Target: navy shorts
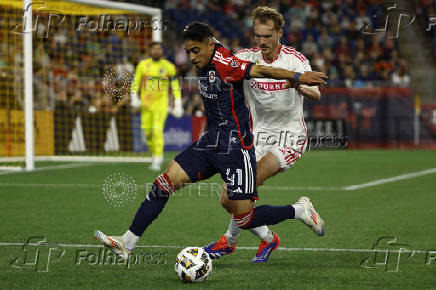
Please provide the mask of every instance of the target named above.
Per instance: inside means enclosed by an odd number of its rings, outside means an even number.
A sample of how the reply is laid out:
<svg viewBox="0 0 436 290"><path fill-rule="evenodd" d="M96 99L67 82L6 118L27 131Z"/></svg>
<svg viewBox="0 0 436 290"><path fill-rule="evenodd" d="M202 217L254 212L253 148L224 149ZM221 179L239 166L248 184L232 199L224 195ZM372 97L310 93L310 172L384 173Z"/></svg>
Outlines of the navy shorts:
<svg viewBox="0 0 436 290"><path fill-rule="evenodd" d="M208 148L203 145L199 145L199 142L195 142L179 154L174 159L184 170L188 175L193 183L201 180L205 180L211 177L217 173L220 173L221 177L227 185L227 192L229 200L243 200L247 199L256 200L258 199L256 184L256 162L254 146L250 149L236 148L232 148L232 150L222 151L216 149Z"/></svg>

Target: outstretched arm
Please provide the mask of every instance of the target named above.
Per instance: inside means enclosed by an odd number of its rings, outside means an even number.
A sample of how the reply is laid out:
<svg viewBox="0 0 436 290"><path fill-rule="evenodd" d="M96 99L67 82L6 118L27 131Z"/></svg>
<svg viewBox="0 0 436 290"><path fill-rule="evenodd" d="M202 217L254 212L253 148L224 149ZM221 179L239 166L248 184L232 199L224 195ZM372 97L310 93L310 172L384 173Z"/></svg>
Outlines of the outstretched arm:
<svg viewBox="0 0 436 290"><path fill-rule="evenodd" d="M308 71L303 74L283 69L270 67L265 66L256 64L251 67L250 74L250 78L264 78L283 79L287 79L292 80L299 83L304 84L311 86L317 86L315 85L325 84L328 77L322 72L316 72Z"/></svg>
<svg viewBox="0 0 436 290"><path fill-rule="evenodd" d="M296 89L299 92L305 97L311 100L318 101L321 99L321 94L317 86L312 86L312 87L305 85L299 84Z"/></svg>

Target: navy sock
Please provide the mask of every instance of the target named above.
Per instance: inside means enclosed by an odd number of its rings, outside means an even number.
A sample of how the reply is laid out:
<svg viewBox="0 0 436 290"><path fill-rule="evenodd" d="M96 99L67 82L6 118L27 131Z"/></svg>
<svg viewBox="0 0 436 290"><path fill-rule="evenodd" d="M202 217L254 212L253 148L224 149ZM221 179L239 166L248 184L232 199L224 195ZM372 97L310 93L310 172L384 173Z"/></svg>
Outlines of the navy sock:
<svg viewBox="0 0 436 290"><path fill-rule="evenodd" d="M161 213L169 198L170 192L166 191L159 187L157 183L159 181L158 179L154 182L151 190L144 201L142 203L140 207L137 211L135 216L129 229L131 232L138 236L142 236L142 235L146 229L158 216Z"/></svg>
<svg viewBox="0 0 436 290"><path fill-rule="evenodd" d="M244 229L248 229L253 228L264 225L273 225L281 222L287 219L293 219L295 216L295 211L293 205L281 206L261 205L261 206L254 207L250 213L242 217L234 217L236 224L240 227Z"/></svg>

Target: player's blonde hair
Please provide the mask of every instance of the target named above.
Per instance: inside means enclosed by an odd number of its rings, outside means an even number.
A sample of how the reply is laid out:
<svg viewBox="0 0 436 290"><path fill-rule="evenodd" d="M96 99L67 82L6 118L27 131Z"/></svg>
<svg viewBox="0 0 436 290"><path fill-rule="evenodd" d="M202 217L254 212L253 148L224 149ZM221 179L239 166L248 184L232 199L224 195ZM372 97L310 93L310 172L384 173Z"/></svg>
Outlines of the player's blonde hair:
<svg viewBox="0 0 436 290"><path fill-rule="evenodd" d="M253 21L257 20L261 21L259 22L265 25L268 20L272 20L274 22L274 26L275 30L279 31L282 27L284 23L284 19L282 15L276 10L272 8L265 6L259 6L252 11L251 16L253 20Z"/></svg>

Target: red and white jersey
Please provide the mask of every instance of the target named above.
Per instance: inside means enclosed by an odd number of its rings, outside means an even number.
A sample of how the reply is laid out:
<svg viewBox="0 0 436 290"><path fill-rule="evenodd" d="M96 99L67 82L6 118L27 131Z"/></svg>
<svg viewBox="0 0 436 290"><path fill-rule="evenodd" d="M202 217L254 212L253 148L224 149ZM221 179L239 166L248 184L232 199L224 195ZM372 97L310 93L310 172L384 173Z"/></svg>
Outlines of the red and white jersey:
<svg viewBox="0 0 436 290"><path fill-rule="evenodd" d="M286 88L286 80L280 80L261 78L253 78L249 80L244 80L244 93L252 115L255 146L259 146L272 145L280 147L286 146L291 148L302 155L307 145L307 130L304 122L303 109L303 101L304 97L294 88ZM291 47L281 45L280 50L277 56L273 61L269 62L264 59L260 48L255 47L238 51L235 55L240 59L253 62L257 64L285 69L297 72L303 73L311 70L309 62L305 56ZM274 140L276 144L271 144Z"/></svg>

